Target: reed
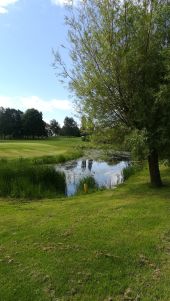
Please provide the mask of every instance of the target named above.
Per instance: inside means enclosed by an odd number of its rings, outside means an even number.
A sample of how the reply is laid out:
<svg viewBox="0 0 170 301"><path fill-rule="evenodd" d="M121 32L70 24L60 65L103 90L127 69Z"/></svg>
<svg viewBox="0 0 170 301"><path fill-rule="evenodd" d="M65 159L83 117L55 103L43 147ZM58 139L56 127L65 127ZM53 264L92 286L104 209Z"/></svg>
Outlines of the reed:
<svg viewBox="0 0 170 301"><path fill-rule="evenodd" d="M143 164L139 162L138 163L134 162L136 163L132 163L128 165L128 166L123 169L123 178L125 182L130 176L131 176L138 172L143 168Z"/></svg>
<svg viewBox="0 0 170 301"><path fill-rule="evenodd" d="M4 160L0 160L0 196L7 197L22 198L26 198L30 199L34 198L53 197L61 195L63 196L65 192L65 176L62 172L55 171L55 168L51 166L39 165L33 164L26 160L22 159L11 161L6 160L2 159Z"/></svg>
<svg viewBox="0 0 170 301"><path fill-rule="evenodd" d="M81 179L77 187L77 192L78 194L92 192L97 190L98 188L98 186L95 180L92 176L86 176L88 177L83 177L85 178Z"/></svg>

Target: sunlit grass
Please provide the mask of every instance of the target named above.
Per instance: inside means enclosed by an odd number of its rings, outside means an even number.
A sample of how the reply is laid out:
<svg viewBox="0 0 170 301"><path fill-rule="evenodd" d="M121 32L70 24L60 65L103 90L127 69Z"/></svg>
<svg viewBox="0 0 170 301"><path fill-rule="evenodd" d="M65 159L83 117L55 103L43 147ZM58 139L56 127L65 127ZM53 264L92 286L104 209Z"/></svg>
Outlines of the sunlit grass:
<svg viewBox="0 0 170 301"><path fill-rule="evenodd" d="M17 140L19 141L13 140L14 141L7 140L9 141L1 140L0 143L0 158L16 158L20 157L27 158L33 157L52 156L65 155L68 153L76 151L81 147L83 142L82 142L80 138L69 138L59 137L54 139L38 140Z"/></svg>
<svg viewBox="0 0 170 301"><path fill-rule="evenodd" d="M170 301L170 288L169 284L170 272L169 250L170 246L170 172L168 168L162 167L162 173L165 186L160 189L151 188L148 183L148 171L144 170L129 178L127 182L112 190L99 191L95 193L68 198L38 201L38 202L25 203L10 201L1 198L0 207L0 242L0 300L7 301L57 301L102 301L106 300L123 301L127 300L156 301Z"/></svg>

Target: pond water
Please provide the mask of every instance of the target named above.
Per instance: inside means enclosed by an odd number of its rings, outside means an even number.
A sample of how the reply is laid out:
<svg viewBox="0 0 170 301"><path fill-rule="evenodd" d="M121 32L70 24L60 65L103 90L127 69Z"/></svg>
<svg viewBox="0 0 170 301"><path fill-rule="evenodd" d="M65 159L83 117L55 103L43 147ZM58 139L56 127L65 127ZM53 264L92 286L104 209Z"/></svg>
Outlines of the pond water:
<svg viewBox="0 0 170 301"><path fill-rule="evenodd" d="M93 176L95 180L99 187L112 188L119 184L123 182L123 169L130 163L127 161L121 161L113 163L110 163L97 161L90 159L78 159L80 160L76 160L68 162L64 164L56 165L56 170L64 172L66 176L66 196L70 196L75 194L77 190L77 187L81 179L88 176Z"/></svg>

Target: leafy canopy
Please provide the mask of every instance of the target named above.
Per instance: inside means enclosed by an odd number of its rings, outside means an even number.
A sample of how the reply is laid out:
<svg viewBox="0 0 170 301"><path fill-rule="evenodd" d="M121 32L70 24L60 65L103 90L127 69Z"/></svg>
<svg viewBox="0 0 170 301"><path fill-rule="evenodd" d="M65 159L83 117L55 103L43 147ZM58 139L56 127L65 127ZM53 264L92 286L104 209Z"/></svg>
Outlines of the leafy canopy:
<svg viewBox="0 0 170 301"><path fill-rule="evenodd" d="M137 1L131 0L124 1L112 0L88 0L80 2L77 7L70 7L66 22L68 29L68 35L70 42L70 55L73 63L71 69L69 70L58 53L55 53L55 66L58 70L58 74L68 79L70 88L74 91L78 109L85 115L89 116L97 126L112 127L121 123L129 128L144 132L146 135L145 140L150 150L155 149L162 150L162 146L167 152L170 142L169 132L170 128L170 120L169 116L170 108L170 50L169 46L170 38L170 6L168 1L148 0L141 0Z"/></svg>

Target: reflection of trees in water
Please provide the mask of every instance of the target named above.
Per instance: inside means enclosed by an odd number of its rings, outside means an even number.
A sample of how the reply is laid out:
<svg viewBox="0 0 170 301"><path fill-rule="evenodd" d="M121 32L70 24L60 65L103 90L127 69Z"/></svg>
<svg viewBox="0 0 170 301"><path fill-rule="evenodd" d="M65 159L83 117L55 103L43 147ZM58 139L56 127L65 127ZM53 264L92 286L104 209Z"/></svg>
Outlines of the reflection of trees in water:
<svg viewBox="0 0 170 301"><path fill-rule="evenodd" d="M88 167L89 171L91 171L93 163L93 161L94 160L90 159L88 161Z"/></svg>
<svg viewBox="0 0 170 301"><path fill-rule="evenodd" d="M108 163L103 166L103 162L97 162L91 159L86 159L88 160L83 159L85 160L76 160L62 165L64 166L57 169L64 172L66 176L67 194L68 195L74 194L76 190L76 188L80 180L85 177L90 175L94 175L95 179L99 186L100 187L104 187L111 188L123 182L123 173L122 171L124 167L128 165L128 163L126 162L119 162L118 166L116 166L115 170L111 168Z"/></svg>
<svg viewBox="0 0 170 301"><path fill-rule="evenodd" d="M81 164L81 168L83 172L84 171L88 168L88 169L91 173L92 166L93 164L93 160L91 159L87 160L82 160Z"/></svg>
<svg viewBox="0 0 170 301"><path fill-rule="evenodd" d="M123 181L123 176L122 172L115 174L111 174L107 179L105 183L105 187L110 188L114 187L114 186L122 183Z"/></svg>
<svg viewBox="0 0 170 301"><path fill-rule="evenodd" d="M83 172L86 168L86 160L82 160L81 167L81 168Z"/></svg>
<svg viewBox="0 0 170 301"><path fill-rule="evenodd" d="M117 164L121 162L122 161L116 158L112 158L111 160L107 161L107 164L110 166L116 165Z"/></svg>
<svg viewBox="0 0 170 301"><path fill-rule="evenodd" d="M71 170L77 167L78 163L77 161L71 161L73 162L69 162L68 166L66 163L65 168L67 170Z"/></svg>
<svg viewBox="0 0 170 301"><path fill-rule="evenodd" d="M71 184L77 184L79 180L80 176L80 175L75 173L71 171L68 173L67 171L66 176L66 182L69 184L73 183Z"/></svg>

